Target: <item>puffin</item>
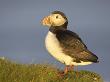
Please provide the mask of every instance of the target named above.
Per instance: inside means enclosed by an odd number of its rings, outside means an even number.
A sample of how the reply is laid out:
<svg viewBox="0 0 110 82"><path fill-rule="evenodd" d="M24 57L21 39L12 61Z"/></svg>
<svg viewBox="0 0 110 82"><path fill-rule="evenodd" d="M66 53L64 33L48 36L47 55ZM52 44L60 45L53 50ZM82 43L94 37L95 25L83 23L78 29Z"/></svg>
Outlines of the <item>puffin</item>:
<svg viewBox="0 0 110 82"><path fill-rule="evenodd" d="M73 69L75 65L76 66L80 66L87 65L94 63L98 63L99 61L98 62L98 57L87 48L87 47L77 33L71 31L67 29L68 25L68 20L66 16L63 12L59 11L54 11L52 12L51 13L51 14L45 17L41 20L42 25L48 27L49 30L46 36L45 41L45 45L48 52L56 59L62 63L66 65L64 69L63 75L64 73L64 75L68 73L68 71Z"/></svg>

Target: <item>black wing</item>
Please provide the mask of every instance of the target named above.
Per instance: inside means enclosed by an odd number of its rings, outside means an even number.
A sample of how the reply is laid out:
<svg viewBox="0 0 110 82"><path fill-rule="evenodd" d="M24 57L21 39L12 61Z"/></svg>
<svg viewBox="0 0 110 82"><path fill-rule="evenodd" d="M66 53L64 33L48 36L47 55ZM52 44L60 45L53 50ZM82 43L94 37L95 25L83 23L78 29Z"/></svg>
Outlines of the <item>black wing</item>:
<svg viewBox="0 0 110 82"><path fill-rule="evenodd" d="M75 58L77 60L75 61L81 62L79 60L85 61L89 61L96 62L98 58L97 57L97 56L93 54L93 53L88 50L86 46L81 39L77 34L71 31L67 30L61 30L57 32L56 35L57 39L59 40L60 44L62 47L63 48L63 52L69 55L70 56Z"/></svg>

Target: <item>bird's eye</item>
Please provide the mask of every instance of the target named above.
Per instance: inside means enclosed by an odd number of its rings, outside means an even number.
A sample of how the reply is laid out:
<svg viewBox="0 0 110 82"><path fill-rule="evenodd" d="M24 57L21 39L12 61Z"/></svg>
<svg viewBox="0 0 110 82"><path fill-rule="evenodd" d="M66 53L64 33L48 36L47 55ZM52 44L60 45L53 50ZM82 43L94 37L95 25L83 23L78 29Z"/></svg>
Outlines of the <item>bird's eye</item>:
<svg viewBox="0 0 110 82"><path fill-rule="evenodd" d="M58 16L55 17L58 18Z"/></svg>

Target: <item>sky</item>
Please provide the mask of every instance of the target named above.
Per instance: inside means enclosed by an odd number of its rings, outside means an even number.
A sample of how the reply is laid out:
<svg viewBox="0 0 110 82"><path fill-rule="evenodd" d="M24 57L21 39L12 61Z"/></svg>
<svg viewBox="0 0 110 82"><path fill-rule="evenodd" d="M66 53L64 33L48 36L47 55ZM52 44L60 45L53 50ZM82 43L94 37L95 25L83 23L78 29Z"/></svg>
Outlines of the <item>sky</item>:
<svg viewBox="0 0 110 82"><path fill-rule="evenodd" d="M41 19L45 16L49 15L52 11L58 10L64 12L69 20L68 29L73 31L77 33L82 39L87 46L89 50L96 54L99 58L100 63L86 66L79 66L78 69L81 70L88 70L96 72L100 74L104 78L105 82L110 82L110 77L109 79L110 73L110 59L109 61L110 55L110 6L110 0L0 0L0 57L5 57L13 61L15 61L21 63L25 63L29 64L34 63L48 63L56 66L61 69L65 66L64 65L58 62L51 56L49 54L45 48L45 37L49 29L41 25Z"/></svg>

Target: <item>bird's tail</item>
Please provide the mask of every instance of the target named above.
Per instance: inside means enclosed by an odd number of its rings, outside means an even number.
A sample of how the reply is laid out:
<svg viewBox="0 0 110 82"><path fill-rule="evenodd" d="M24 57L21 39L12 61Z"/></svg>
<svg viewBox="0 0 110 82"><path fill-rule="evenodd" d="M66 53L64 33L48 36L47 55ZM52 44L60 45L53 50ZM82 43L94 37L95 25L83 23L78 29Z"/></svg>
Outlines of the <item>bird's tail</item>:
<svg viewBox="0 0 110 82"><path fill-rule="evenodd" d="M85 50L83 51L79 54L83 56L83 58L82 59L86 61L88 61L96 63L100 62L98 60L98 58L95 54L88 50Z"/></svg>

